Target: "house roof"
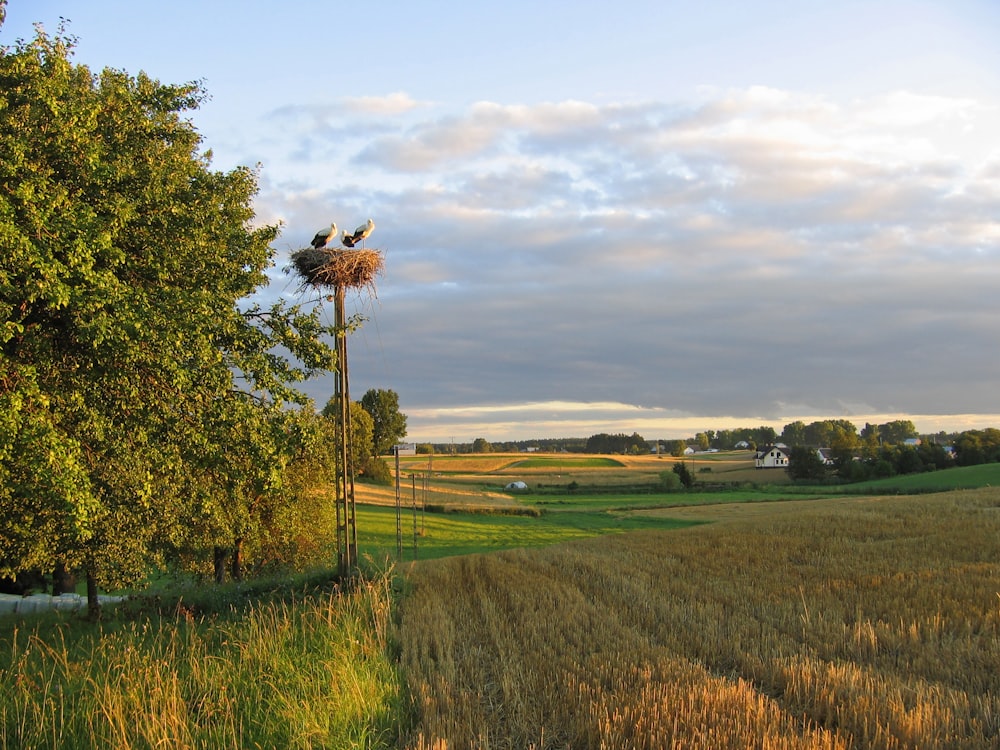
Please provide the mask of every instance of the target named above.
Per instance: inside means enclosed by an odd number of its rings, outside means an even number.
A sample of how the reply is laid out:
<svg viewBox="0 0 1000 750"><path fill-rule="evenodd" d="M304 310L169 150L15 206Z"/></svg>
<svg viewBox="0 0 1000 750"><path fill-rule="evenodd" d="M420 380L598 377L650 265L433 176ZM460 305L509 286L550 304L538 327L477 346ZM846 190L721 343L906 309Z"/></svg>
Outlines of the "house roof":
<svg viewBox="0 0 1000 750"><path fill-rule="evenodd" d="M762 456L767 454L773 451L777 451L787 456L788 450L786 446L774 444L763 447L765 448L758 449L757 454L758 456Z"/></svg>

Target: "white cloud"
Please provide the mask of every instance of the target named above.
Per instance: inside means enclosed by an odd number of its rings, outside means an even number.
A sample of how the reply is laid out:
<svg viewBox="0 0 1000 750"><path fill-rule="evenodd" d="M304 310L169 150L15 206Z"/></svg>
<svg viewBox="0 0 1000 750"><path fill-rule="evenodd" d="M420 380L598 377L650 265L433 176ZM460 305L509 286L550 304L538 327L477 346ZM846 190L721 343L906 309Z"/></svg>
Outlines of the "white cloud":
<svg viewBox="0 0 1000 750"><path fill-rule="evenodd" d="M343 100L346 109L355 113L368 115L391 116L409 112L420 108L432 106L427 102L419 102L404 92L395 92L387 95L378 96L349 97Z"/></svg>
<svg viewBox="0 0 1000 750"><path fill-rule="evenodd" d="M356 144L325 165L326 174L351 174L351 184L319 192L303 183L301 199L287 193L296 178L291 164L281 194L262 195L272 213L293 217L271 201L314 211L307 226L328 221L331 207L352 206L376 217L378 242L388 250L386 274L359 354L352 355L352 381L396 389L404 410L431 424L482 424L511 415L507 428L523 434L553 421L585 430L624 423L574 407L534 409L530 403L648 404L643 414L616 407L626 422L660 425L663 411L719 419L782 418L788 401L812 412L1000 413L994 380L1000 337L991 324L1000 312L993 289L1000 272L997 164L947 138L941 122L961 122L965 131L977 132L996 115L992 104L901 94L843 103L772 89L722 92L714 101L607 106L580 102L504 105L481 101L459 110L430 106L408 109L405 115L343 120L344 142ZM457 404L476 404L477 414L447 411Z"/></svg>

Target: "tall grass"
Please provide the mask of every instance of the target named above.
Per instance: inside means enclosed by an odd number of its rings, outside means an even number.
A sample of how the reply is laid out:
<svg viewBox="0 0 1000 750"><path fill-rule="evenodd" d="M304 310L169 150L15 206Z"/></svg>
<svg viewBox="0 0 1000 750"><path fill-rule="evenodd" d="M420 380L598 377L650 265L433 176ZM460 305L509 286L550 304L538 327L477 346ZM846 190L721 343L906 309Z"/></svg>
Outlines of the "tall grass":
<svg viewBox="0 0 1000 750"><path fill-rule="evenodd" d="M174 617L125 617L92 627L53 616L10 626L0 637L0 748L394 748L400 725L405 723L399 696L402 685L394 662L391 617L393 594L389 573L362 582L348 592L338 590L264 602L222 614L196 615L182 604Z"/></svg>
<svg viewBox="0 0 1000 750"><path fill-rule="evenodd" d="M756 748L992 748L1000 745L1000 492L990 488L933 496L857 500L826 511L821 500L795 514L667 532L636 532L544 548L430 561L411 571L412 593L404 600L401 630L403 663L418 720L409 748L710 748L714 750Z"/></svg>

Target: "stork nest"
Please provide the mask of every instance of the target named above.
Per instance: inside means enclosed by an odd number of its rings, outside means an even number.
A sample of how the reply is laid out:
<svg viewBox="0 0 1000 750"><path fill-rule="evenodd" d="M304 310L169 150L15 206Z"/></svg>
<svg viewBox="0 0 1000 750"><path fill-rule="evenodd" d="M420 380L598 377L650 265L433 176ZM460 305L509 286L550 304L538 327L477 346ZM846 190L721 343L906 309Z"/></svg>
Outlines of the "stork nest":
<svg viewBox="0 0 1000 750"><path fill-rule="evenodd" d="M381 251L375 249L315 248L299 249L291 254L291 262L306 284L316 288L361 287L373 287L375 278L384 269L384 259Z"/></svg>

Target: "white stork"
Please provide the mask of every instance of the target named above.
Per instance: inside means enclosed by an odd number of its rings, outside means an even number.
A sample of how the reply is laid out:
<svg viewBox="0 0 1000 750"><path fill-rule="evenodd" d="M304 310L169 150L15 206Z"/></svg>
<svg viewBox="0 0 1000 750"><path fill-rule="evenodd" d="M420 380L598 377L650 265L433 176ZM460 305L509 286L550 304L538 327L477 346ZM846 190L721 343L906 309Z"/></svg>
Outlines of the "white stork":
<svg viewBox="0 0 1000 750"><path fill-rule="evenodd" d="M311 242L312 247L316 249L320 249L326 246L331 240L336 238L337 234L337 227L335 223L331 223L330 227L319 230L314 237Z"/></svg>
<svg viewBox="0 0 1000 750"><path fill-rule="evenodd" d="M375 225L373 220L370 217L365 224L357 227L353 235L349 235L345 230L342 240L343 244L348 247L353 247L360 241L364 246L364 242L374 229Z"/></svg>

